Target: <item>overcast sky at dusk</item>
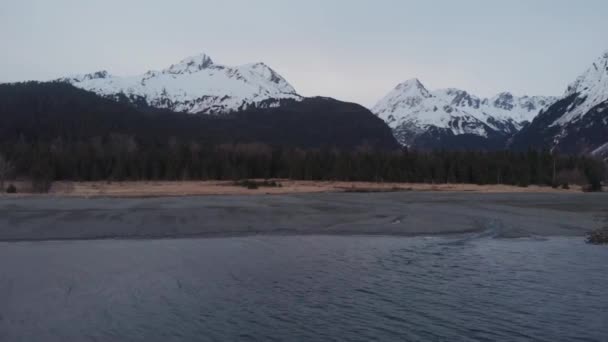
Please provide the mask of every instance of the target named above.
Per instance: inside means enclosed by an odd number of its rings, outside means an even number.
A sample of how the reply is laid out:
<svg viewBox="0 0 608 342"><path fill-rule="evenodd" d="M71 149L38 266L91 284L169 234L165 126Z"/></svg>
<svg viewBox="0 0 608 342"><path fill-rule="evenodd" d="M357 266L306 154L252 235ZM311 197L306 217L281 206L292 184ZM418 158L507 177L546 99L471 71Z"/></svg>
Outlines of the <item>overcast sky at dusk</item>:
<svg viewBox="0 0 608 342"><path fill-rule="evenodd" d="M575 3L570 0L513 0L509 1L469 0L452 1L362 0L230 0L212 1L190 0L93 1L81 0L0 0L0 82L31 80L47 80L67 75L91 72L104 69L115 75L139 74L151 69L162 69L186 57L204 52L221 64L234 65L263 61L281 74L304 96L323 95L371 106L398 83L417 76L429 89L453 87L465 89L481 96L490 96L507 89L518 95L558 95L608 47L608 0L588 0Z"/></svg>

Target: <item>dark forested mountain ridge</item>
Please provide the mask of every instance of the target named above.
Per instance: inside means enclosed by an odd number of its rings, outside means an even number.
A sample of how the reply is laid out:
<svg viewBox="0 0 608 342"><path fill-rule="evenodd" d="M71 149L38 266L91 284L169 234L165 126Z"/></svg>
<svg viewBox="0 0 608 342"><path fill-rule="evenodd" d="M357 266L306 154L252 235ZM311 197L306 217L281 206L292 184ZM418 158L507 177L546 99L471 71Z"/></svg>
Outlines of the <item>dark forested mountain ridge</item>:
<svg viewBox="0 0 608 342"><path fill-rule="evenodd" d="M49 141L59 138L70 141L88 140L94 137L103 137L113 133L129 135L143 142L166 142L169 138L213 144L258 142L291 147L311 148L332 147L352 149L363 145L381 149L394 149L399 148L388 127L378 118L362 106L326 98L313 98L297 100L284 99L275 107L261 106L220 116L198 115L171 112L144 106L134 107L131 102L111 100L61 82L41 83L29 82L25 83L0 85L0 116L2 120L0 127L0 136L3 141L15 141L22 139L29 141Z"/></svg>

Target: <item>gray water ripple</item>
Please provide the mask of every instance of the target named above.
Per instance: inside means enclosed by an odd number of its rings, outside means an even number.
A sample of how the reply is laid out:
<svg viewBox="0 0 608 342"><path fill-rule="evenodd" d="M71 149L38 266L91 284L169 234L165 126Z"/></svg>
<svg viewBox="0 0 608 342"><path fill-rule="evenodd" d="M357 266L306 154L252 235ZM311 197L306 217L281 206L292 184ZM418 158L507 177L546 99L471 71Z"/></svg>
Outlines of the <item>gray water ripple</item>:
<svg viewBox="0 0 608 342"><path fill-rule="evenodd" d="M573 238L527 239L504 240L483 234L465 237L438 238L296 236L134 241L80 241L0 244L0 341L172 341L209 340L281 341L286 340L360 341L446 341L568 341L575 340L604 341L608 335L608 296L604 296L608 275L608 249L588 246Z"/></svg>

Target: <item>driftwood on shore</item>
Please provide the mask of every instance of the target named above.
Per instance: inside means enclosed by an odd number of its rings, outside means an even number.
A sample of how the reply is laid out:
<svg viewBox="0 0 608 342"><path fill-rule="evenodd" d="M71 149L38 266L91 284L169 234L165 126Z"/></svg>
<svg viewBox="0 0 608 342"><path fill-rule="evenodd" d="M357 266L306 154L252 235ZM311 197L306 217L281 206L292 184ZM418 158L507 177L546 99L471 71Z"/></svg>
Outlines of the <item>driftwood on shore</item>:
<svg viewBox="0 0 608 342"><path fill-rule="evenodd" d="M595 244L597 245L604 244L608 244L608 226L607 228L596 230L589 233L587 237L587 242L591 244Z"/></svg>

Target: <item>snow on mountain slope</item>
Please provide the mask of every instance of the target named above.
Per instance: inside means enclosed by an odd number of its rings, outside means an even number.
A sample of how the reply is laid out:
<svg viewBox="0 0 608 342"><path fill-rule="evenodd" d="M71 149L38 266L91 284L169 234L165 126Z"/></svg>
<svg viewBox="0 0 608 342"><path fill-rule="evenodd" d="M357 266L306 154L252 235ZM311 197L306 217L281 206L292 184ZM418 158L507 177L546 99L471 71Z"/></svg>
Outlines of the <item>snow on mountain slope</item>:
<svg viewBox="0 0 608 342"><path fill-rule="evenodd" d="M112 76L106 71L64 78L58 80L70 83L77 87L111 98L118 98L123 95L132 102L137 103L145 102L148 106L180 112L214 114L222 114L246 108L253 105L269 107L278 105L279 101L285 99L302 100L293 87L281 76L263 63L258 63L232 67L216 64L208 55L202 54L197 56L187 58L178 63L160 71L149 71L142 75L127 77Z"/></svg>
<svg viewBox="0 0 608 342"><path fill-rule="evenodd" d="M522 150L530 148L545 148L562 153L589 153L606 158L608 154L608 53L607 50L569 86L562 97L536 117L529 126L514 136L510 144L511 148Z"/></svg>
<svg viewBox="0 0 608 342"><path fill-rule="evenodd" d="M490 99L483 99L458 89L441 89L432 92L426 89L418 79L411 79L399 85L373 107L372 111L386 122L391 127L402 144L410 145L418 135L425 134L431 130L454 135L473 135L486 138L499 135L509 135L518 131L544 108L556 99L551 97L516 97L509 93L502 93Z"/></svg>
<svg viewBox="0 0 608 342"><path fill-rule="evenodd" d="M600 56L582 75L578 77L576 81L569 85L563 97L566 98L576 94L578 100L571 105L563 115L552 124L554 126L560 126L572 123L580 119L594 107L608 100L608 50Z"/></svg>

